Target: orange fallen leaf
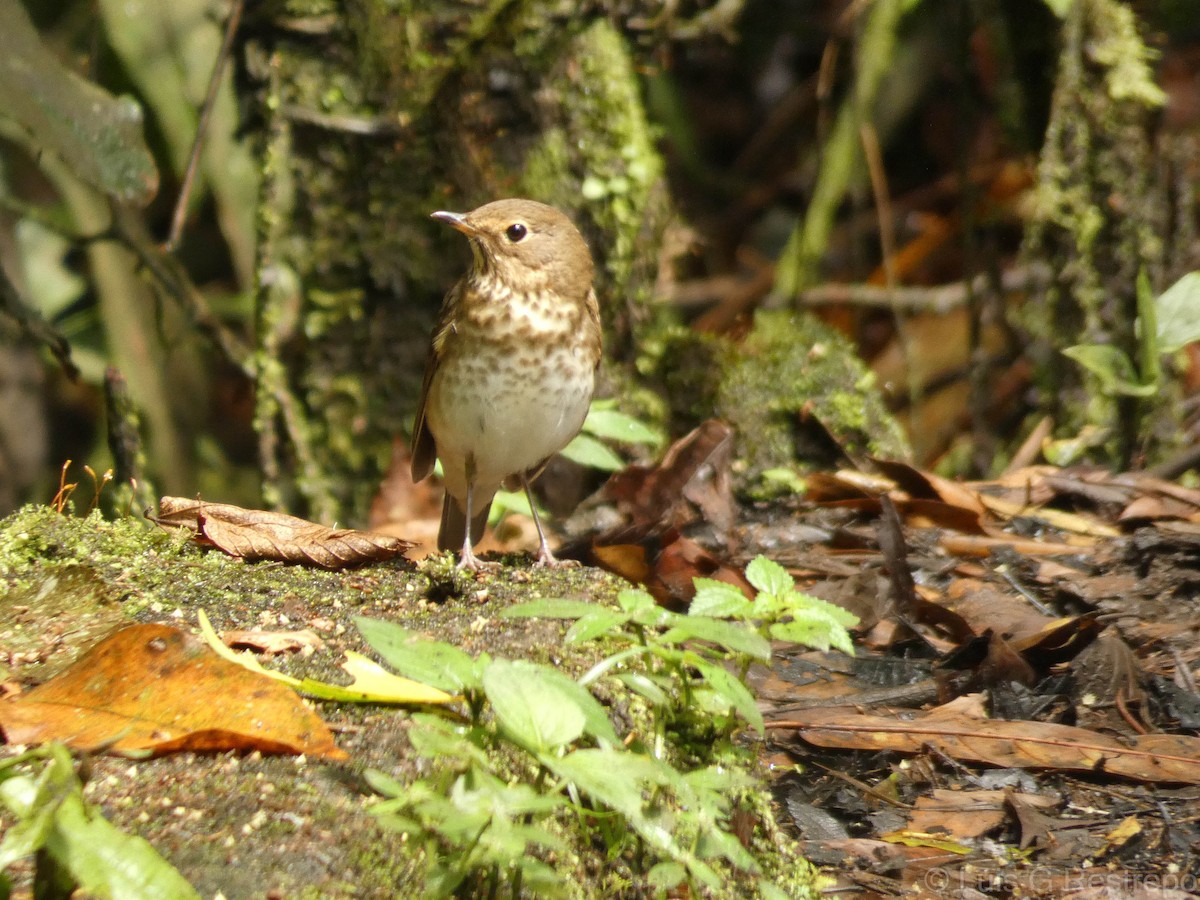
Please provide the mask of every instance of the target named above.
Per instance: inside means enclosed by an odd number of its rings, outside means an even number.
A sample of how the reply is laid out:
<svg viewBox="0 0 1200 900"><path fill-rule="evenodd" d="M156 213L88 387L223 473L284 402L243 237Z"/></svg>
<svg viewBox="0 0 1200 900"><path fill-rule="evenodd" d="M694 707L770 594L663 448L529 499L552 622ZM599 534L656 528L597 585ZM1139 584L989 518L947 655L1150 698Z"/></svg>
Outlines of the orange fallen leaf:
<svg viewBox="0 0 1200 900"><path fill-rule="evenodd" d="M104 640L55 678L25 693L0 703L0 729L10 743L39 744L59 739L80 750L110 749L119 752L145 752L154 756L179 751L257 750L264 753L305 754L338 760L349 758L334 742L331 732L292 690L216 656L197 638L166 625L140 624L121 629Z"/></svg>
<svg viewBox="0 0 1200 900"><path fill-rule="evenodd" d="M252 560L272 560L293 563L306 563L329 569L338 569L402 555L413 543L391 535L347 529L334 529L285 514L173 497L162 497L160 501L160 515L153 520L163 527L186 528L196 533L197 539L212 544L232 556Z"/></svg>

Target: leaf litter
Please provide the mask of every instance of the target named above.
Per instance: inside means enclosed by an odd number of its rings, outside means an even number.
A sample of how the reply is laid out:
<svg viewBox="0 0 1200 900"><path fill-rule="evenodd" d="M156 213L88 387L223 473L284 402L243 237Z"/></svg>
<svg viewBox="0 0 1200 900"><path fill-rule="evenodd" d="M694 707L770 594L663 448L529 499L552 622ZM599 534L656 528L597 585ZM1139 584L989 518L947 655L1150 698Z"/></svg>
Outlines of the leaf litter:
<svg viewBox="0 0 1200 900"><path fill-rule="evenodd" d="M899 463L881 466L869 479L847 471L809 478L810 504L784 520L742 521L714 530L703 509L720 492L721 472L704 475L712 495L665 526L645 513L608 535L649 584L676 585L675 603L686 604L692 577L714 577L749 593L738 562L764 549L787 566L801 588L859 615L855 657L803 651L777 640L772 668L754 673L777 772L811 765L804 779L781 775L775 787L785 809L797 811L796 827L808 834L798 812L809 807L831 817L848 836L811 837L806 852L838 871L843 887L896 893L926 883L933 872L967 888L1001 876L1037 896L1048 896L1099 862L1119 873L1151 872L1164 858L1153 849L1200 843L1188 810L1197 798L1200 708L1190 674L1200 655L1192 637L1197 620L1186 603L1200 552L1200 493L1149 478L1039 466L988 482L955 484ZM598 540L582 550L602 562L605 544ZM725 462L718 456L703 461L719 469Z"/></svg>
<svg viewBox="0 0 1200 900"><path fill-rule="evenodd" d="M901 461L871 460L859 468L805 476L807 504L740 511L744 521L712 520L677 490L695 468L728 465L719 455L697 456L697 435L718 433L702 427L670 451L662 465L673 471L628 470L617 483L624 522L577 551L581 557L646 584L659 599L686 605L691 593L665 588L729 569L760 552L786 564L799 587L859 615L855 658L776 644L772 666L751 673L768 729L766 752L779 775L775 788L813 858L839 871L839 887L873 896L900 894L935 882L967 892L1001 884L1021 895L1046 896L1172 874L1175 886L1200 885L1200 829L1192 812L1200 791L1200 700L1192 674L1200 665L1193 587L1200 582L1200 492L1144 473L1116 473L1088 467L1026 466L989 481L954 482ZM657 504L646 500L661 485L675 485L674 502ZM705 473L707 484L721 485L720 471Z"/></svg>

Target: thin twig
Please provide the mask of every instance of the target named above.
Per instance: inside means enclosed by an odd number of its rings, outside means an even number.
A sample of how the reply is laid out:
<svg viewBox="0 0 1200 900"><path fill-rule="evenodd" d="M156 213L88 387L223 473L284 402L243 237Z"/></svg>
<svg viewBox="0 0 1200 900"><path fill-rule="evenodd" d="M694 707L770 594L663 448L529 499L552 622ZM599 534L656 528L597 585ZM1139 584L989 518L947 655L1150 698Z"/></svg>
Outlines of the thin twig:
<svg viewBox="0 0 1200 900"><path fill-rule="evenodd" d="M244 8L244 0L234 0L227 21L223 40L209 82L207 94L198 119L196 133L187 165L185 169L171 223L171 228L164 246L166 250L172 251L179 245L203 145L212 113L216 103L224 70L232 51L232 47Z"/></svg>
<svg viewBox="0 0 1200 900"><path fill-rule="evenodd" d="M8 277L4 270L0 267L0 314L6 314L14 320L23 333L49 350L70 380L74 381L78 380L80 373L71 358L71 347L65 336L43 318L39 312L31 308L24 303L16 286Z"/></svg>
<svg viewBox="0 0 1200 900"><path fill-rule="evenodd" d="M842 284L830 283L809 288L799 294L798 301L805 306L818 306L841 304L883 309L901 309L907 312L945 314L966 304L969 294L967 285L961 281L932 287L897 287L891 290L880 286L864 284ZM1006 293L1019 291L1046 283L1050 277L1049 266L1032 265L1007 271L1001 277L1001 290ZM981 274L970 280L970 288L977 292L987 288L987 275Z"/></svg>

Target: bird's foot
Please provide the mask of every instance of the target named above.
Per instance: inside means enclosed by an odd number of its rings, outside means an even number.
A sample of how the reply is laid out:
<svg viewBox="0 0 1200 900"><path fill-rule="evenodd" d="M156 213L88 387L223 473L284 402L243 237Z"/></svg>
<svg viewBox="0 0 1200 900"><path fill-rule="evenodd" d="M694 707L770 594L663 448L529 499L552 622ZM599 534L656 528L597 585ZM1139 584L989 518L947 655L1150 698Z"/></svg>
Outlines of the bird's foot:
<svg viewBox="0 0 1200 900"><path fill-rule="evenodd" d="M554 556L548 545L544 543L541 546L534 564L536 567L559 568L569 568L582 566L577 560L569 559L563 559L561 560Z"/></svg>
<svg viewBox="0 0 1200 900"><path fill-rule="evenodd" d="M469 570L473 572L494 572L500 569L501 564L496 562L483 561L476 556L470 546L464 546L455 569L464 570Z"/></svg>

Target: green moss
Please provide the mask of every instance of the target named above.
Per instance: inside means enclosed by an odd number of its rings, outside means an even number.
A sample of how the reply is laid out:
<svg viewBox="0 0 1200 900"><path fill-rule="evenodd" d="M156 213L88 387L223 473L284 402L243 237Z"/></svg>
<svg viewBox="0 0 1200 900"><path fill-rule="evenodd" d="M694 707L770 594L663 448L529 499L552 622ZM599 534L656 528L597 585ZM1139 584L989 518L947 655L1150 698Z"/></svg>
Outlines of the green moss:
<svg viewBox="0 0 1200 900"><path fill-rule="evenodd" d="M638 370L660 389L668 404L670 432L677 434L686 433L712 414L717 405L723 371L737 356L736 351L727 340L682 326L659 327L647 335L641 344Z"/></svg>
<svg viewBox="0 0 1200 900"><path fill-rule="evenodd" d="M661 188L663 165L654 143L654 136L646 118L631 57L622 37L607 20L599 19L579 35L564 55L576 65L567 65L564 81L571 88L570 101L563 107L568 117L567 133L581 153L575 171L583 175L578 187L598 227L609 238L603 254L608 283L614 291L644 290L650 285L635 277L639 260L645 260L646 227L662 226L654 221L655 193ZM646 299L625 294L626 303Z"/></svg>
<svg viewBox="0 0 1200 900"><path fill-rule="evenodd" d="M758 313L753 328L724 371L717 393L716 413L732 423L738 432L739 456L749 463L752 475L804 461L827 464L830 449L819 433L826 430L849 455L869 454L904 457L908 452L899 426L886 411L868 372L842 335L809 316L779 311ZM821 424L815 431L802 427L810 417Z"/></svg>
<svg viewBox="0 0 1200 900"><path fill-rule="evenodd" d="M1070 438L1087 428L1103 430L1111 437L1092 454L1110 465L1126 467L1135 451L1156 458L1184 433L1175 420L1174 390L1167 390L1143 403L1105 396L1097 380L1060 354L1067 345L1105 343L1137 359L1135 279L1144 267L1155 284L1165 281L1166 248L1163 235L1170 233L1170 203L1150 139L1149 123L1164 99L1150 64L1154 55L1141 38L1133 8L1116 0L1084 0L1071 5L1064 27L1064 39L1051 114L1029 207L1031 213L1025 255L1055 273L1044 295L1025 305L1024 324L1035 338L1031 353L1038 364L1035 378L1041 390L1043 412L1055 418L1058 436Z"/></svg>
<svg viewBox="0 0 1200 900"><path fill-rule="evenodd" d="M492 577L476 578L453 569L448 555L436 556L419 568L403 563L380 564L337 573L268 563L247 564L130 518L114 522L61 515L47 507L28 507L0 522L0 633L35 591L31 628L61 619L73 623L54 652L77 652L103 631L92 610L106 610L105 629L129 616L190 627L198 608L206 609L216 628L317 628L327 646L307 657L298 654L270 659L269 666L297 677L344 681L339 665L347 649L366 650L350 619L358 614L387 619L456 645L469 653L530 659L569 673L583 673L613 646L564 643L565 621L498 617L499 609L541 596L612 602L624 583L594 570L506 567ZM103 757L95 759L88 794L120 828L144 836L205 895L256 896L269 890L285 896L366 897L418 896L425 868L418 843L382 829L366 811L369 799L359 775L363 767L377 768L403 781L437 778L446 761L416 759L407 740L410 720L405 711L365 705L320 703L321 716L340 725L338 742L354 759L345 769L297 759L179 754L141 762ZM549 860L570 873L576 896L651 896L636 858L599 856L587 820L569 813L553 823L566 845ZM754 850L770 876L791 896L808 897L818 882L773 820L765 788L747 789L740 803L758 822ZM721 753L726 764L752 768L753 750L713 739L713 720L685 707L660 750L675 766L708 765ZM654 735L657 725L644 700L614 679L605 679L596 687L625 734ZM529 779L527 756L502 743L495 752L496 772L503 777ZM46 666L18 664L9 677L38 681L67 660L51 655ZM196 822L203 822L205 841L195 841Z"/></svg>

